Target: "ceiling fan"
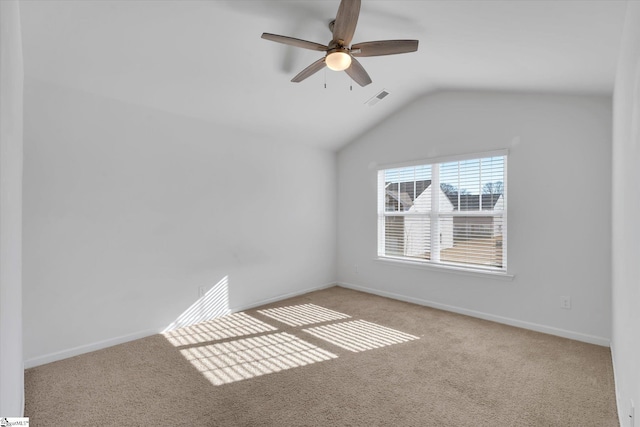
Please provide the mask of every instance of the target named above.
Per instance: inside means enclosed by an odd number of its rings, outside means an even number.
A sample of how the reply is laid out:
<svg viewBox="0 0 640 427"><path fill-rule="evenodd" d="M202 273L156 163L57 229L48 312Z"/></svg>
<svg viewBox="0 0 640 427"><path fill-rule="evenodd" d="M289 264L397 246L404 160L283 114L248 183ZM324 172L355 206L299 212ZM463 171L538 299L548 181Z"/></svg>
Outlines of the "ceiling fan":
<svg viewBox="0 0 640 427"><path fill-rule="evenodd" d="M417 51L418 47L418 40L388 40L357 43L350 46L356 27L361 5L361 0L341 0L335 20L330 22L329 27L333 35L332 40L326 45L290 37L268 33L263 33L262 38L267 40L307 49L325 52L325 56L310 65L293 78L292 82L300 82L322 69L326 66L335 71L344 71L357 83L361 86L366 86L372 82L370 77L356 57L377 56L407 53Z"/></svg>

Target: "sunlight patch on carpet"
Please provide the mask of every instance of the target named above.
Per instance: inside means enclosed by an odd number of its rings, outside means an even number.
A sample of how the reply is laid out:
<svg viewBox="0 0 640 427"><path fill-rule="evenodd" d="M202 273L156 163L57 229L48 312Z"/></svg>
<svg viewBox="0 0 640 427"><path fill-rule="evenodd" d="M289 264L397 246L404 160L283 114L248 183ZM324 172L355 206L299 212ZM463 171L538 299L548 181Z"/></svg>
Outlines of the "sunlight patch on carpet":
<svg viewBox="0 0 640 427"><path fill-rule="evenodd" d="M163 334L170 343L175 346L181 346L231 338L250 335L274 331L278 329L243 312L239 312L193 325L165 332Z"/></svg>
<svg viewBox="0 0 640 427"><path fill-rule="evenodd" d="M359 352L420 339L418 337L362 320L356 320L326 325L305 329L303 331L323 340L347 350L354 352Z"/></svg>
<svg viewBox="0 0 640 427"><path fill-rule="evenodd" d="M221 385L243 380L337 358L338 356L287 333L271 334L180 350L180 353L214 385Z"/></svg>
<svg viewBox="0 0 640 427"><path fill-rule="evenodd" d="M186 310L164 329L163 333L169 331L188 326L232 313L229 307L229 275L223 277L220 281L213 286L200 297ZM201 287L202 292L207 289L206 285Z"/></svg>
<svg viewBox="0 0 640 427"><path fill-rule="evenodd" d="M348 318L352 316L338 312L313 304L304 304L298 305L258 310L258 313L274 319L278 321L294 327Z"/></svg>

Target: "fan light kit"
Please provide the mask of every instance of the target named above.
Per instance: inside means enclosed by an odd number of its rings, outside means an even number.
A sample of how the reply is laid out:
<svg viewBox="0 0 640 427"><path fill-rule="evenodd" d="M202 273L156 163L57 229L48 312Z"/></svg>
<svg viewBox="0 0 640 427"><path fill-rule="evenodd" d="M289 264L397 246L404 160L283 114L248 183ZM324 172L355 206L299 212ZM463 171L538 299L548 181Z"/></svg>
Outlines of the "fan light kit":
<svg viewBox="0 0 640 427"><path fill-rule="evenodd" d="M335 71L343 71L350 67L351 63L351 56L347 52L340 50L334 52L328 53L325 59L325 62L328 68Z"/></svg>
<svg viewBox="0 0 640 427"><path fill-rule="evenodd" d="M293 78L292 82L300 82L314 74L325 67L335 71L344 71L361 86L366 86L372 82L370 77L356 57L377 56L415 52L418 48L418 40L387 40L358 43L350 46L356 27L361 5L361 0L342 0L335 19L328 25L333 35L332 40L326 45L290 37L267 33L262 34L263 39L307 49L325 52L325 56L310 65Z"/></svg>

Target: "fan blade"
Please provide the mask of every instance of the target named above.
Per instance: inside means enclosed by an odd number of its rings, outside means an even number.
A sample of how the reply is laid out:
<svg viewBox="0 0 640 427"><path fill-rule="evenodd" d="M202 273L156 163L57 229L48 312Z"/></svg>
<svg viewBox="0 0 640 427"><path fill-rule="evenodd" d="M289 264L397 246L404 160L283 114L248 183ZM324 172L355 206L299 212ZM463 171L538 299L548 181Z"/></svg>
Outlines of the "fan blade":
<svg viewBox="0 0 640 427"><path fill-rule="evenodd" d="M373 82L370 77L361 64L354 58L352 58L351 65L344 71L357 83L363 87Z"/></svg>
<svg viewBox="0 0 640 427"><path fill-rule="evenodd" d="M361 0L342 0L339 7L334 24L333 31L333 41L337 42L341 41L341 45L348 46L351 42L356 28L361 4Z"/></svg>
<svg viewBox="0 0 640 427"><path fill-rule="evenodd" d="M319 51L327 51L328 47L324 45L317 43L299 39L285 36L268 33L263 33L261 37L264 39L284 44L307 49Z"/></svg>
<svg viewBox="0 0 640 427"><path fill-rule="evenodd" d="M417 51L418 47L418 40L385 40L383 41L374 41L355 44L351 47L352 55L356 57L379 56L386 55L399 54L413 52ZM355 50L359 50L361 52L353 52Z"/></svg>
<svg viewBox="0 0 640 427"><path fill-rule="evenodd" d="M316 61L309 66L303 70L290 81L296 83L300 82L314 74L320 70L325 67L325 57L323 57Z"/></svg>

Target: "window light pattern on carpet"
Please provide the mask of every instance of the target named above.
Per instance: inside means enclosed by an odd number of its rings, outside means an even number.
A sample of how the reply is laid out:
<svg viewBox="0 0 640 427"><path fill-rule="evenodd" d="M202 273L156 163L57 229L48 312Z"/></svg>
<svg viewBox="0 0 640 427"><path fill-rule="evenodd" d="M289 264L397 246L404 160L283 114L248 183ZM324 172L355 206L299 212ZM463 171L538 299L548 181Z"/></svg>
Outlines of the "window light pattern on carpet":
<svg viewBox="0 0 640 427"><path fill-rule="evenodd" d="M278 329L247 314L241 312L217 318L204 322L174 330L168 331L163 334L170 343L175 346L181 346L201 343L267 332L275 331Z"/></svg>
<svg viewBox="0 0 640 427"><path fill-rule="evenodd" d="M180 350L181 354L214 385L221 385L311 364L337 358L338 356L300 339L293 335L284 332L195 347Z"/></svg>
<svg viewBox="0 0 640 427"><path fill-rule="evenodd" d="M348 318L352 316L312 304L302 304L293 306L281 307L259 310L257 312L261 314L293 327L325 322Z"/></svg>
<svg viewBox="0 0 640 427"><path fill-rule="evenodd" d="M354 352L359 352L420 339L418 337L362 320L357 320L325 325L304 329L303 331L323 340L347 350Z"/></svg>

